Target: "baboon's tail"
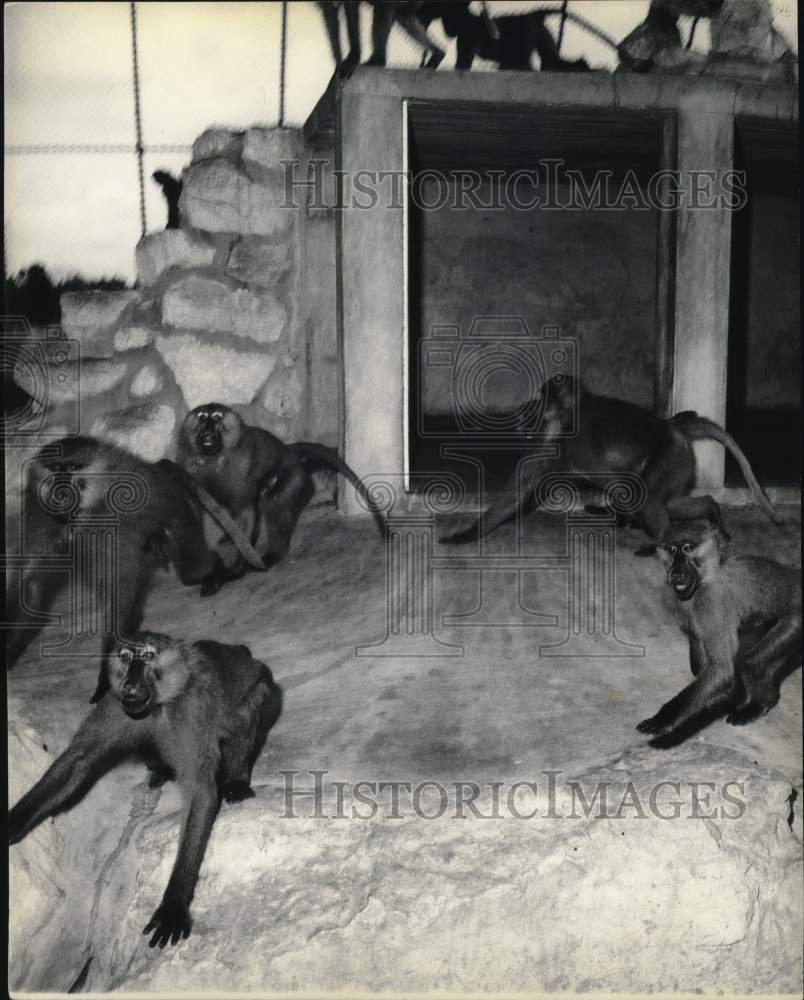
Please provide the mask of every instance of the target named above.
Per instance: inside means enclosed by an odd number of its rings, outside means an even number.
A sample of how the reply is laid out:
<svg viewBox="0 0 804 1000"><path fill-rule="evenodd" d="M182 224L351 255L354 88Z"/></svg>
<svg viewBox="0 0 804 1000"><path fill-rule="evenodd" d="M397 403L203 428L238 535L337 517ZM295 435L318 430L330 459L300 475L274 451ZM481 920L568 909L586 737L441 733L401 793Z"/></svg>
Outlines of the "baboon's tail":
<svg viewBox="0 0 804 1000"><path fill-rule="evenodd" d="M373 501L364 483L339 454L335 448L312 442L295 442L288 446L289 452L310 468L326 468L337 472L344 476L353 486L367 508L372 514L382 537L386 537L386 525L382 514Z"/></svg>
<svg viewBox="0 0 804 1000"><path fill-rule="evenodd" d="M756 478L747 458L733 437L724 429L712 420L700 416L694 411L684 411L677 414L671 419L671 423L683 433L689 440L698 440L715 439L730 451L738 463L746 481L753 494L758 505L774 524L784 524L783 516L774 507Z"/></svg>
<svg viewBox="0 0 804 1000"><path fill-rule="evenodd" d="M217 501L185 470L169 459L162 459L156 464L170 475L205 508L229 536L248 564L258 571L263 571L267 568L262 558L255 550L246 536L226 509Z"/></svg>

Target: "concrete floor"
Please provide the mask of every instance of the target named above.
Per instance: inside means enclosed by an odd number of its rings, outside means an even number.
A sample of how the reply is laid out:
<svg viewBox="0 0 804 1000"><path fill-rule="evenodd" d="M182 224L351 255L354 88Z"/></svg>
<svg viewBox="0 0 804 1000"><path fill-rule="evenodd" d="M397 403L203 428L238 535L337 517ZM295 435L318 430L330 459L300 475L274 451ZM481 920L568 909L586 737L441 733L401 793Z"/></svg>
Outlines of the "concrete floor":
<svg viewBox="0 0 804 1000"><path fill-rule="evenodd" d="M465 570L465 550L434 548L452 560L433 573L434 636L442 643L463 646L462 655L355 655L355 645L380 642L386 634L386 571L383 545L369 520L346 519L318 507L303 519L289 558L265 575L251 574L207 599L161 575L147 603L145 626L178 636L244 643L268 663L285 691L284 710L253 773L257 799L221 812L193 906L196 926L189 941L155 958L138 936L161 892L175 851L177 790L146 791L142 766L128 764L103 780L74 811L12 851L12 923L18 921L15 982L29 989L67 989L89 954L95 959L86 989L636 989L794 990L801 974L794 951L801 927L799 810L788 824L790 789L801 785L801 671L784 682L781 702L769 716L744 729L717 722L674 751L652 751L634 728L689 681L686 641L677 627L657 560L633 557L643 537L623 530L616 546L616 630L621 641L644 645L646 655L547 657L537 651L566 634L566 577L558 569L528 573L521 597L526 612L558 616L558 625L523 627L511 572L489 572L484 582L485 626L445 627L441 617L469 612L480 603L478 570ZM361 823L282 823L284 771L299 770L299 787L312 788L311 770L326 771L331 781L538 781L548 768L572 776L641 781L746 777L759 783L738 837L727 825L652 822L613 828L549 824L389 821L381 814L370 835ZM95 660L41 661L29 655L9 676L12 728L27 749L9 790L14 798L47 766L36 741L54 755L67 743L95 685ZM736 546L792 562L799 556L800 518L793 509L780 529L749 509L725 512ZM25 894L32 896L53 835L64 851L57 866L62 898L50 911L70 904L68 922L39 935L53 938L48 958L37 956ZM564 518L539 514L527 519L523 545L528 555L564 552ZM671 921L636 963L633 945L657 919L657 907ZM512 553L516 529L508 525L489 539L489 554ZM493 959L477 949L489 935L501 935ZM588 850L582 883L571 851ZM467 949L462 973L442 959ZM462 888L456 897L452 865L460 863ZM114 920L120 935L110 940L103 914ZM612 956L606 970L593 973L603 954Z"/></svg>
<svg viewBox="0 0 804 1000"><path fill-rule="evenodd" d="M252 573L207 599L161 574L146 606L145 627L188 639L209 638L246 645L270 666L285 692L284 712L256 769L256 782L269 782L277 768L327 768L334 778L353 781L359 777L517 779L544 767L560 767L569 774L646 742L634 728L689 682L686 639L679 630L658 560L633 557L643 538L635 531L620 531L616 554L615 622L619 639L645 647L645 656L539 656L538 647L559 642L567 630L566 574L560 569L526 573L521 602L528 611L557 616L560 624L530 626L516 607L515 573L503 571L484 574L484 625L443 627L441 617L469 612L480 602L481 582L478 570L459 571L466 548L435 547L434 556L447 555L454 563L433 573L434 636L441 642L463 647L462 655L418 655L390 656L355 655L355 646L380 642L386 631L385 552L369 521L319 512L302 521L289 558L264 575ZM795 777L801 770L800 716L801 672L784 682L781 704L766 718L741 729L717 721L695 739L739 751ZM10 692L28 702L45 730L50 712L41 699L43 677L57 718L79 719L97 673L94 660L36 662L30 655L10 676ZM777 529L751 509L730 510L726 519L737 547L788 561L798 561L800 525L798 511L790 508L785 525ZM564 552L564 518L537 513L524 521L524 554L555 554ZM516 528L509 524L488 538L488 555L513 552ZM458 519L440 521L436 535Z"/></svg>

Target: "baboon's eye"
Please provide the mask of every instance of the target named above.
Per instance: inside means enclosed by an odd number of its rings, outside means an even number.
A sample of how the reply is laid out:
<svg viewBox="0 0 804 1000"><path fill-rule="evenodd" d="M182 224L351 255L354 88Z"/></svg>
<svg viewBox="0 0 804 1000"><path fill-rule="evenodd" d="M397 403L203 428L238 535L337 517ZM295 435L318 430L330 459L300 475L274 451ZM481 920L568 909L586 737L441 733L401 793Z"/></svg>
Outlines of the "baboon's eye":
<svg viewBox="0 0 804 1000"><path fill-rule="evenodd" d="M693 544L689 542L685 542L682 546L682 552L687 555L691 553L694 548Z"/></svg>
<svg viewBox="0 0 804 1000"><path fill-rule="evenodd" d="M221 420L223 416L223 414L219 411L217 411L212 414L212 419L216 422Z"/></svg>
<svg viewBox="0 0 804 1000"><path fill-rule="evenodd" d="M677 551L677 547L674 545L670 545L666 547L666 551L671 555L675 555Z"/></svg>
<svg viewBox="0 0 804 1000"><path fill-rule="evenodd" d="M200 421L206 420L208 415L207 415L206 411L198 411L196 414L196 419Z"/></svg>
<svg viewBox="0 0 804 1000"><path fill-rule="evenodd" d="M119 653L119 658L125 662L129 662L131 660L132 656L131 650L127 649L121 649Z"/></svg>
<svg viewBox="0 0 804 1000"><path fill-rule="evenodd" d="M143 651L143 657L146 661L150 661L154 659L155 655L154 651L150 649Z"/></svg>

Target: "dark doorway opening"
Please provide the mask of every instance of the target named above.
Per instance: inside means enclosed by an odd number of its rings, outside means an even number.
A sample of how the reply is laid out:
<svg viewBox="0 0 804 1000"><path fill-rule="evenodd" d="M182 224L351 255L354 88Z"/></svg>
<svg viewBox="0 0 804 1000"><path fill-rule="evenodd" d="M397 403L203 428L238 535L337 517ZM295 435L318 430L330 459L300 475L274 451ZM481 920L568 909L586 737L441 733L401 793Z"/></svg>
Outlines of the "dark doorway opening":
<svg viewBox="0 0 804 1000"><path fill-rule="evenodd" d="M479 490L481 470L487 492L502 490L519 456L538 380L564 370L580 377L591 391L624 398L651 409L654 403L658 215L646 196L648 182L660 166L665 114L594 108L537 108L523 105L417 101L408 104L409 165L412 173L408 219L408 464L411 490L419 491L445 471L457 477L470 494Z"/></svg>
<svg viewBox="0 0 804 1000"><path fill-rule="evenodd" d="M764 486L800 486L801 474L799 171L799 131L795 125L748 118L735 119L735 167L745 172L748 196L746 205L732 215L732 252L730 293L726 429L736 438ZM744 486L742 475L730 454L726 463L726 486Z"/></svg>

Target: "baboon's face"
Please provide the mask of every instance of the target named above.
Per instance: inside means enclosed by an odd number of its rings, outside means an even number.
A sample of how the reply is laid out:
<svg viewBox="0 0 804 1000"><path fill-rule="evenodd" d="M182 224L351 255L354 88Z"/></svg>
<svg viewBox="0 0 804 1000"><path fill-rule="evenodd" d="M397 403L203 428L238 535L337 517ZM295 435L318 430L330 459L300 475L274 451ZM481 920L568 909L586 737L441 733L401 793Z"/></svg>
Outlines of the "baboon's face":
<svg viewBox="0 0 804 1000"><path fill-rule="evenodd" d="M716 569L720 561L720 552L717 538L711 530L702 534L689 531L671 531L664 538L658 550L659 554L667 568L666 580L677 598L683 602L689 601Z"/></svg>
<svg viewBox="0 0 804 1000"><path fill-rule="evenodd" d="M65 521L78 509L85 482L80 476L81 467L71 461L54 460L43 463L36 471L37 477L37 496L40 507L55 519Z"/></svg>
<svg viewBox="0 0 804 1000"><path fill-rule="evenodd" d="M211 403L196 408L187 415L184 422L184 432L188 441L196 452L201 455L211 457L236 444L240 436L242 423L238 415L228 408L220 404Z"/></svg>
<svg viewBox="0 0 804 1000"><path fill-rule="evenodd" d="M37 457L31 465L29 482L40 510L57 521L74 520L106 506L106 496L110 483L109 476L111 471L102 458L86 449L76 449L74 454L64 457ZM98 451L100 446L93 441L94 452Z"/></svg>
<svg viewBox="0 0 804 1000"><path fill-rule="evenodd" d="M125 713L131 718L137 719L144 718L159 706L165 704L183 692L189 679L189 674L179 643L167 636L149 632L140 634L132 640L119 643L109 662L110 686Z"/></svg>

